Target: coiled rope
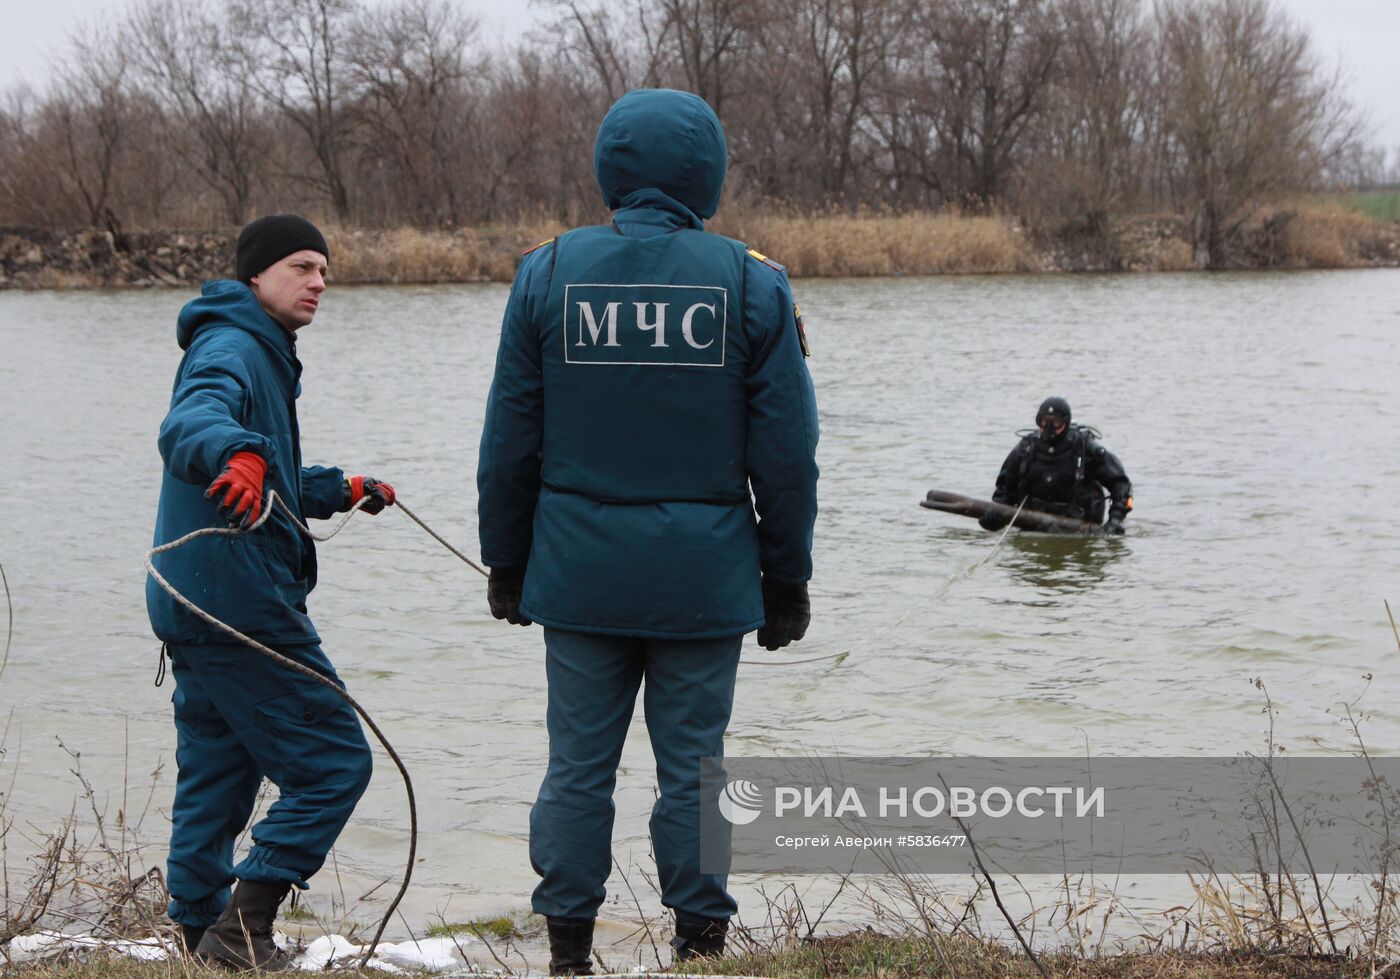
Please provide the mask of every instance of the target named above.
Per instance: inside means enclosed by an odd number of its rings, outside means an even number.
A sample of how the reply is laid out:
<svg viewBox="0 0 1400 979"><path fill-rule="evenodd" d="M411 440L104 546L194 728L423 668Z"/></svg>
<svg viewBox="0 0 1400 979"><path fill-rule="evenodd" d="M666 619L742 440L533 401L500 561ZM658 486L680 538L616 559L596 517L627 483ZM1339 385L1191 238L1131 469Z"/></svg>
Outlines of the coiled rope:
<svg viewBox="0 0 1400 979"><path fill-rule="evenodd" d="M362 498L324 535L317 535L296 516L275 491L269 491L261 517L246 529L213 527L196 530L168 543L151 548L144 556L145 567L154 580L181 605L198 617L282 665L317 681L333 690L348 703L363 720L398 768L406 790L410 823L410 839L407 863L400 888L390 904L358 965L362 969L366 967L409 885L415 861L418 835L416 799L410 775L401 758L371 716L346 689L315 670L287 657L212 616L174 588L155 568L154 559L157 555L174 550L200 537L215 535L238 536L258 530L271 516L274 505L280 508L305 535L318 542L324 542L334 537L370 498ZM473 564L400 504L400 508L441 543L468 563Z"/></svg>

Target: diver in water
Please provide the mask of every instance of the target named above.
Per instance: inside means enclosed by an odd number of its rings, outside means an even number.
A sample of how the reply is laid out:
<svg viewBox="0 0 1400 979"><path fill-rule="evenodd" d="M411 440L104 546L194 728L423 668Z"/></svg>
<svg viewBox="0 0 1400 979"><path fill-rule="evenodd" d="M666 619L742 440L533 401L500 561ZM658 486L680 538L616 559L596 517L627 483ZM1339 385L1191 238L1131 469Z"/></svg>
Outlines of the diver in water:
<svg viewBox="0 0 1400 979"><path fill-rule="evenodd" d="M993 501L1015 507L1025 500L1024 508L1103 524L1104 533L1118 535L1124 534L1124 520L1133 507L1132 485L1120 461L1097 440L1098 432L1088 426L1072 425L1070 404L1061 397L1047 397L1035 415L1038 432L1025 434L1006 459L997 478ZM988 514L978 521L985 530L999 530L1007 521ZM1106 499L1108 519L1104 521Z"/></svg>

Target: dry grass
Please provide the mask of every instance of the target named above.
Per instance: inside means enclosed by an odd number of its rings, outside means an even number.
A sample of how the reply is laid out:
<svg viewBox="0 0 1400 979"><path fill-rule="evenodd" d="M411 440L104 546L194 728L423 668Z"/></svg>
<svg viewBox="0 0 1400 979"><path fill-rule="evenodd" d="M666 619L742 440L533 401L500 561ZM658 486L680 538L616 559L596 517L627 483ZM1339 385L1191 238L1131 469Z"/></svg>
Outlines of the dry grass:
<svg viewBox="0 0 1400 979"><path fill-rule="evenodd" d="M723 210L709 228L742 241L786 266L792 277L854 277L1008 273L1083 268L1074 257L1062 255L1053 239L1035 245L1035 238L1009 217L962 214L951 208L934 213L877 214L802 213L739 207ZM548 218L528 218L489 228L463 228L454 231L331 229L332 274L336 283L391 284L512 281L522 251L563 231L566 226ZM1238 257L1241 267L1342 268L1394 263L1400 259L1400 229L1330 200L1308 199L1266 208L1242 233ZM1143 215L1118 221L1125 268L1146 271L1184 271L1194 269L1188 222L1172 215ZM79 284L56 272L44 286L69 287Z"/></svg>
<svg viewBox="0 0 1400 979"><path fill-rule="evenodd" d="M499 229L466 228L450 232L405 228L384 231L329 229L327 237L332 257L332 275L336 283L414 284L488 281L511 282L521 250L562 231L561 227L537 223L522 223Z"/></svg>
<svg viewBox="0 0 1400 979"><path fill-rule="evenodd" d="M1278 225L1277 248L1282 265L1298 268L1347 268L1363 264L1361 257L1363 243L1374 237L1381 227L1380 222L1334 201L1307 200L1294 203L1276 213L1272 219Z"/></svg>
<svg viewBox="0 0 1400 979"><path fill-rule="evenodd" d="M1143 250L1141 269L1147 271L1170 272L1190 271L1196 268L1191 244L1179 238L1160 238Z"/></svg>
<svg viewBox="0 0 1400 979"><path fill-rule="evenodd" d="M115 955L98 954L76 959L15 965L0 969L0 974L28 979L128 979L228 979L233 974L230 970L185 959L177 959L155 962L142 962ZM337 969L315 973L327 979L347 979L351 977L378 976L390 974L374 969L363 970Z"/></svg>
<svg viewBox="0 0 1400 979"><path fill-rule="evenodd" d="M949 211L936 214L876 215L784 215L759 212L727 212L712 229L743 240L787 266L793 277L919 275L1029 271L1040 266L1021 232L1006 218L965 216ZM332 272L337 283L428 283L512 280L521 251L564 230L562 226L545 221L530 221L494 229L462 229L452 232L405 229L382 231L332 229L327 236L333 257Z"/></svg>
<svg viewBox="0 0 1400 979"><path fill-rule="evenodd" d="M846 979L850 977L884 977L888 979L921 979L932 976L966 979L1039 979L1040 973L1025 956L997 944L960 934L939 939L862 932L838 937L820 938L775 951L680 966L676 971L683 974L718 973L788 979ZM1373 975L1370 963L1326 958L1239 952L1205 954L1166 951L1149 954L1114 955L1088 959L1071 952L1046 955L1042 961L1050 975L1062 979L1305 979L1359 979Z"/></svg>
<svg viewBox="0 0 1400 979"><path fill-rule="evenodd" d="M936 941L928 938L860 932L838 937L820 938L776 950L683 964L674 969L674 974L713 974L763 976L773 979L852 979L870 977L890 979L923 979L934 976L962 979L1040 979L1035 966L1023 956L999 945L966 936L948 936ZM1042 962L1056 979L1353 979L1394 975L1383 967L1374 972L1367 961L1253 952L1191 953L1165 952L1084 959L1072 953L1051 954ZM81 959L10 966L1 972L26 979L228 979L229 971L189 961L140 962L115 956L95 955ZM332 979L386 975L374 969L322 971L318 975Z"/></svg>
<svg viewBox="0 0 1400 979"><path fill-rule="evenodd" d="M712 225L712 229L743 241L785 265L793 277L922 275L1032 271L1041 267L1025 237L1009 219L997 216L967 216L949 210L936 213L843 215L839 214L796 215L758 212L723 212Z"/></svg>

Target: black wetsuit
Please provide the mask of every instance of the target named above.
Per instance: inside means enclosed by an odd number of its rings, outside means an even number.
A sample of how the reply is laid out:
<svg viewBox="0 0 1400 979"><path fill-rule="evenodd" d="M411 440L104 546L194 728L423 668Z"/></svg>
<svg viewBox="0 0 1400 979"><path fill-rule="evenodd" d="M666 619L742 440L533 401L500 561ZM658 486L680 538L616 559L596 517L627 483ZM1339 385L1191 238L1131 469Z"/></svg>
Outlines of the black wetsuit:
<svg viewBox="0 0 1400 979"><path fill-rule="evenodd" d="M1095 439L1091 431L1072 424L1058 439L1048 442L1034 434L1026 435L1007 457L997 478L993 501L1015 507L1026 499L1025 508L1060 515L1066 515L1099 523L1104 521L1105 493L1110 501L1108 516L1121 521L1131 508L1132 485L1118 458Z"/></svg>

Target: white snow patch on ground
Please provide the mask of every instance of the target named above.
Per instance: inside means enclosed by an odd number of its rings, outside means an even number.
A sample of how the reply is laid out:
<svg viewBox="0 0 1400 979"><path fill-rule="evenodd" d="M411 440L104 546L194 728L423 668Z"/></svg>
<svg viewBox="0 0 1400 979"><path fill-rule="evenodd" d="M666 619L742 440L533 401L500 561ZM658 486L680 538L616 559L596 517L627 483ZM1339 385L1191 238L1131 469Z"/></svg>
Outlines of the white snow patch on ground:
<svg viewBox="0 0 1400 979"><path fill-rule="evenodd" d="M155 938L138 941L102 939L89 934L67 934L55 931L41 931L12 939L6 947L11 962L18 963L47 958L64 953L102 950L142 960L163 960L176 954ZM441 972L462 968L464 961L456 945L473 941L465 935L456 938L433 938L397 943L380 943L368 966L393 973L414 970ZM320 971L328 966L351 967L357 965L365 946L354 944L340 934L315 939L293 962L302 971ZM290 941L279 931L273 938L279 947L290 948Z"/></svg>
<svg viewBox="0 0 1400 979"><path fill-rule="evenodd" d="M48 957L59 953L101 949L109 950L131 958L153 961L163 960L170 957L170 951L156 938L138 941L101 939L87 934L72 935L54 931L41 931L34 934L15 937L9 943L7 948L11 961L18 963Z"/></svg>
<svg viewBox="0 0 1400 979"><path fill-rule="evenodd" d="M431 938L400 943L380 943L373 958L369 961L369 967L391 972L400 972L411 969L439 972L459 968L464 962L451 938ZM320 971L330 966L342 967L356 965L365 947L353 944L342 936L334 935L317 938L295 962L296 967L304 971Z"/></svg>

